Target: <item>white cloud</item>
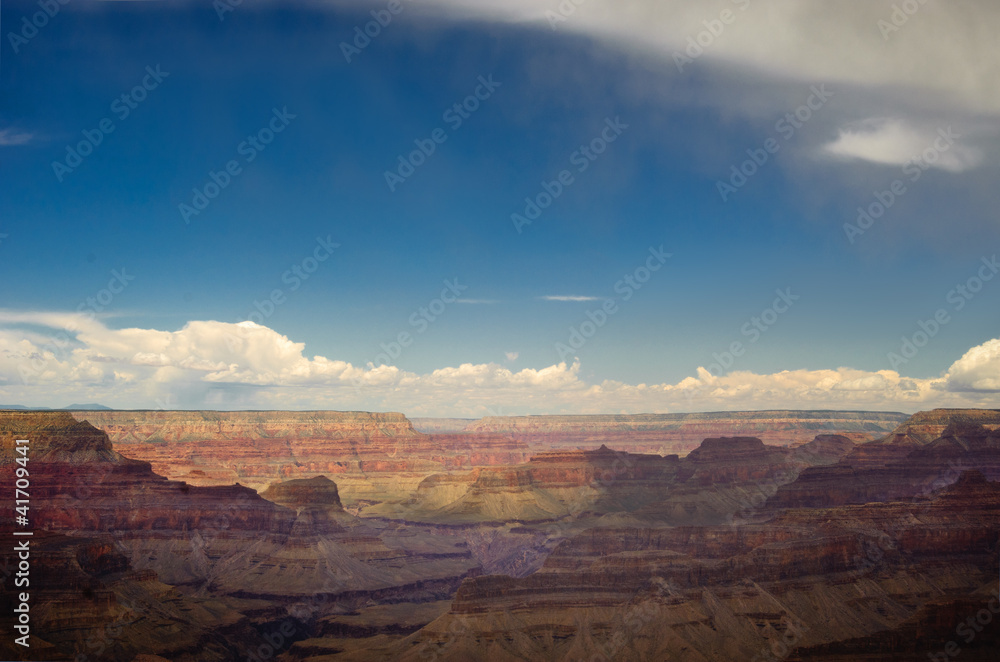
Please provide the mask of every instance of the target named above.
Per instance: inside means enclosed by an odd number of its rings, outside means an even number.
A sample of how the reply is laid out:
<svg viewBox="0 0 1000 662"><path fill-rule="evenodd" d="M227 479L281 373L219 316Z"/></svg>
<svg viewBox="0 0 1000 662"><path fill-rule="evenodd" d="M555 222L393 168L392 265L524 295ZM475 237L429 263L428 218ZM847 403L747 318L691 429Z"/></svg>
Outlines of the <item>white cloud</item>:
<svg viewBox="0 0 1000 662"><path fill-rule="evenodd" d="M1000 114L1000 50L995 47L995 35L1000 32L1000 2L927 2L898 29L884 36L878 21L890 21L896 0L848 0L808 3L797 0L589 0L576 8L564 21L550 22L551 15L561 4L553 0L430 0L426 6L475 19L524 25L547 32L579 32L622 49L657 55L673 64L673 53L686 48L688 39L707 29L704 22L718 21L721 11L729 9L735 18L714 38L706 38L704 58L759 70L764 76L818 83L840 83L873 88L892 88L978 113Z"/></svg>
<svg viewBox="0 0 1000 662"><path fill-rule="evenodd" d="M1000 392L1000 339L994 339L971 349L950 367L948 373L948 388L953 391L960 391L994 393Z"/></svg>
<svg viewBox="0 0 1000 662"><path fill-rule="evenodd" d="M881 164L901 166L914 159L923 166L938 168L953 172L961 172L979 165L983 158L982 152L975 147L955 142L962 137L950 127L918 127L901 119L881 118L872 118L851 125L841 130L837 139L823 146L823 151L834 156L847 159L858 159Z"/></svg>
<svg viewBox="0 0 1000 662"><path fill-rule="evenodd" d="M514 351L510 351L505 353L506 359L509 361L516 361L519 356L519 352Z"/></svg>
<svg viewBox="0 0 1000 662"><path fill-rule="evenodd" d="M537 297L542 300L550 301L571 302L581 302L596 301L603 300L599 297L574 295L546 295L546 296Z"/></svg>
<svg viewBox="0 0 1000 662"><path fill-rule="evenodd" d="M716 377L703 368L675 384L628 384L612 380L591 384L581 378L579 362L513 371L498 364L463 364L417 375L394 366L362 367L320 356L306 357L304 347L269 328L248 322L237 324L194 320L175 332L136 328L113 330L81 315L0 311L0 401L16 404L60 406L73 401L95 401L119 408L153 407L158 402L181 408L365 409L402 411L412 415L484 415L501 402L506 412L535 413L655 412L779 408L838 408L912 411L936 407L995 406L995 393L1000 390L1000 338L967 351L941 378L911 379L889 370L869 371L847 368L828 370L792 370L769 374L738 372ZM25 324L50 328L57 337L59 328L74 328L67 339L54 343L44 334L24 329Z"/></svg>
<svg viewBox="0 0 1000 662"><path fill-rule="evenodd" d="M11 146L27 144L33 138L33 134L22 132L9 128L0 129L0 146Z"/></svg>

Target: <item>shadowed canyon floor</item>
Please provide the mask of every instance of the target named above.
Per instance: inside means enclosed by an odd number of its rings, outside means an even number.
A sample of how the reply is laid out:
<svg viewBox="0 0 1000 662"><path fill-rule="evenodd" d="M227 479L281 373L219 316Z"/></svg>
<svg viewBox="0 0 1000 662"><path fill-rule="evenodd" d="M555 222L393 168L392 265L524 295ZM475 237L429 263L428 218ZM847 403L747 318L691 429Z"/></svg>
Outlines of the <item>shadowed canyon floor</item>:
<svg viewBox="0 0 1000 662"><path fill-rule="evenodd" d="M890 427L857 444L860 429L800 436L813 413L783 412L777 435L708 435L686 454L628 452L599 440L612 436L651 444L638 418L615 433L619 417L529 417L535 437L524 437L487 419L483 432L420 434L403 415L322 412L0 412L1 476L14 484L14 439L31 439L32 647L28 656L7 641L0 657L15 659L131 660L144 653L175 660L772 660L912 660L943 651L953 639L967 660L996 659L1000 603L996 603L1000 506L1000 410L934 410L886 425L891 415L823 411L824 417ZM5 550L3 611L13 611L15 557ZM748 419L777 421L776 412ZM970 633L955 631L971 616ZM785 423L798 420L792 441Z"/></svg>

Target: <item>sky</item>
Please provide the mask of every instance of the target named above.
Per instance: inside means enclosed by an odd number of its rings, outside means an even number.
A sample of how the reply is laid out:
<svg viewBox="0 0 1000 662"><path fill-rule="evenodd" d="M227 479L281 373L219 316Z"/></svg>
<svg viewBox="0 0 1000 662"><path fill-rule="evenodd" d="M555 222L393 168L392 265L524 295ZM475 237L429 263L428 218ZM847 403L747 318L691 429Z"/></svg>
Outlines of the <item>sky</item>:
<svg viewBox="0 0 1000 662"><path fill-rule="evenodd" d="M0 16L0 403L56 407L91 401L118 408L376 410L423 416L710 411L772 408L913 411L935 407L995 407L1000 401L1000 216L1000 48L1000 6L991 1L605 0L442 0L177 2L76 0L60 5L4 1Z"/></svg>

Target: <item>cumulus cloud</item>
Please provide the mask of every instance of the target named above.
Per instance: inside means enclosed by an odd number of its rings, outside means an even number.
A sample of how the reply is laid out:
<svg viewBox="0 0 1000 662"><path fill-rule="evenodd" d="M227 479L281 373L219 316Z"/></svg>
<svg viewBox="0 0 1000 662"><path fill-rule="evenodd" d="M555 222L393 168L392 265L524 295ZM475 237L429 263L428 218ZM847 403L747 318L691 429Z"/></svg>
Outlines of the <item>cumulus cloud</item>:
<svg viewBox="0 0 1000 662"><path fill-rule="evenodd" d="M510 351L505 353L506 359L509 361L516 361L519 356L519 352L514 351Z"/></svg>
<svg viewBox="0 0 1000 662"><path fill-rule="evenodd" d="M930 127L920 128L903 120L887 118L872 118L851 125L841 130L837 139L823 146L823 150L828 154L845 159L857 159L885 165L903 165L913 160L922 167L931 167L959 173L981 164L983 156L980 150L972 146L959 144L955 141L962 136L949 127L938 128Z"/></svg>
<svg viewBox="0 0 1000 662"><path fill-rule="evenodd" d="M98 401L118 408L352 409L395 410L414 415L483 415L498 406L521 413L658 412L777 408L843 408L910 411L940 406L967 407L995 405L995 393L1000 390L1000 338L971 349L938 378L908 378L890 370L870 371L846 368L823 370L788 370L766 375L743 371L715 377L704 368L675 384L630 384L610 380L592 384L583 379L579 362L513 370L497 364L462 364L419 374L388 365L358 367L348 362L305 354L305 345L264 326L248 322L193 321L174 331L136 328L112 329L84 315L0 311L0 402L50 406L72 401Z"/></svg>
<svg viewBox="0 0 1000 662"><path fill-rule="evenodd" d="M1000 392L1000 339L994 339L971 349L950 367L948 373L948 388L953 391L993 393Z"/></svg>

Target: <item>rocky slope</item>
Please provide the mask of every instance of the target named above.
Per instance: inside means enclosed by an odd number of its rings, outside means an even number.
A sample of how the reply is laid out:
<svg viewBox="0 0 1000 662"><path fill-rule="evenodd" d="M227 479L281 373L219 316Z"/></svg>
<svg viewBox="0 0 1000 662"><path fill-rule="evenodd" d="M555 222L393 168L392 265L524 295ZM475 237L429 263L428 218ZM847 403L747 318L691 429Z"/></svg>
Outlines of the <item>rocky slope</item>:
<svg viewBox="0 0 1000 662"><path fill-rule="evenodd" d="M385 502L365 510L366 516L459 525L475 522L514 522L525 523L625 513L670 524L699 523L718 523L741 510L762 503L778 486L792 481L804 467L836 462L855 447L852 441L842 436L824 435L794 448L765 445L759 438L745 437L707 439L685 457L618 452L603 446L595 450L562 450L537 454L526 463L509 467L482 467L465 474L441 474L430 476L421 482L412 498L395 502Z"/></svg>
<svg viewBox="0 0 1000 662"><path fill-rule="evenodd" d="M36 615L37 650L51 646L49 658L94 654L89 644L104 638L107 658L129 660L138 652L164 653L174 660L227 660L245 657L248 643L267 643L261 636L286 623L300 639L318 633L320 618L328 623L357 606L440 600L451 596L462 578L479 573L478 563L462 541L436 535L427 527L376 528L343 511L334 482L323 476L274 484L267 493L275 503L240 485L197 487L153 474L148 463L127 458L114 451L107 434L62 412L0 412L0 475L6 485L14 484L14 439L29 439L30 523L37 532L32 579L32 613ZM12 600L14 576L6 573L4 600ZM16 562L7 548L4 569ZM190 627L191 618L200 618L199 627Z"/></svg>
<svg viewBox="0 0 1000 662"><path fill-rule="evenodd" d="M394 647L354 655L351 659L375 659L388 653L402 660L654 660L703 661L716 660L813 659L809 653L822 651L830 659L923 659L946 644L953 617L972 617L989 601L988 588L995 590L1000 524L1000 483L989 482L978 472L965 472L959 480L920 503L896 502L787 511L765 523L718 527L639 528L594 528L560 544L538 572L523 578L485 576L464 581L448 613ZM894 656L902 646L900 637L930 619L931 613L948 625L935 631L919 629L920 637L907 643L914 656ZM980 638L980 652L988 650L995 633Z"/></svg>
<svg viewBox="0 0 1000 662"><path fill-rule="evenodd" d="M881 443L894 444L914 443L920 445L926 444L941 437L947 427L954 424L966 424L979 425L988 430L1000 430L1000 409L977 409L973 410L953 409L935 409L929 411L919 412L909 417L890 433L881 439Z"/></svg>
<svg viewBox="0 0 1000 662"><path fill-rule="evenodd" d="M836 464L806 469L795 483L781 487L766 506L771 509L795 507L817 507L901 499L918 498L955 481L962 471L975 468L992 480L1000 480L1000 426L986 427L963 413L950 420L935 416L934 429L938 430L938 436L930 443L913 437L912 430L922 428L927 417L919 414L919 424L902 426L905 431L876 442L859 445ZM988 419L984 414L979 420Z"/></svg>
<svg viewBox="0 0 1000 662"><path fill-rule="evenodd" d="M403 419L277 412L272 425L264 413L100 412L150 436L122 443L149 450L167 445L167 459L192 451L177 469L207 482L200 486L158 476L147 462L127 458L101 430L57 412L0 412L0 477L6 485L14 479L14 438L31 438L32 606L36 659L125 660L153 653L172 660L323 660L770 660L920 660L959 640L964 660L995 659L996 632L985 627L966 643L955 628L989 604L1000 559L1000 432L985 412L923 413L902 436L858 445L850 436L825 433L779 446L751 436L709 436L685 456L623 452L606 447L562 448L502 463L499 459L528 442L498 435L490 466L473 466L466 456L481 448L476 434L419 435ZM374 473L386 482L407 472L382 466L367 445L385 450L389 439L404 439L419 457L413 493L398 484L358 517L339 480ZM11 614L14 558L9 548L3 552L1 609ZM303 459L325 468L329 447L358 463L340 474L309 470ZM260 493L238 484L210 484L237 470L261 478ZM168 414L161 427L142 428L132 415ZM8 642L0 645L0 658L25 659ZM193 450L218 444L206 461ZM299 464L283 471L280 457L294 457ZM185 429L193 436L169 439L168 432ZM938 436L921 439L931 420ZM0 532L11 539L8 519Z"/></svg>

